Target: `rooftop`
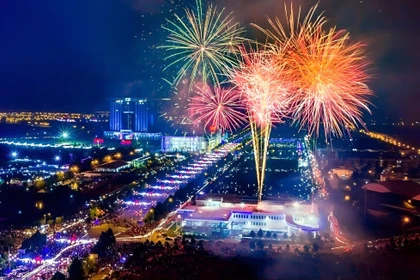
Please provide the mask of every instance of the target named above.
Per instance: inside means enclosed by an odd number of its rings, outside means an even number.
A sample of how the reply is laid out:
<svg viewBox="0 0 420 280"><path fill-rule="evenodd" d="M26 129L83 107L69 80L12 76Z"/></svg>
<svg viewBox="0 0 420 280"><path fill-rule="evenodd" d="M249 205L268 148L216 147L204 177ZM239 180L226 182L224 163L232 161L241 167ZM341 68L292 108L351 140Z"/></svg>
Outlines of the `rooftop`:
<svg viewBox="0 0 420 280"><path fill-rule="evenodd" d="M181 209L180 212L187 213L189 214L188 219L193 219L208 220L206 219L227 221L232 213L259 213L267 215L271 214L275 215L301 213L311 213L318 214L317 204L307 204L295 202L290 198L278 199L266 199L258 204L256 198L250 197L231 195L204 195L196 199L196 204L190 203Z"/></svg>
<svg viewBox="0 0 420 280"><path fill-rule="evenodd" d="M407 197L414 200L420 200L420 184L410 180L409 181L401 180L391 180L389 181L383 181L375 183L371 183L364 186L362 188L373 192L384 193L392 193L396 195Z"/></svg>

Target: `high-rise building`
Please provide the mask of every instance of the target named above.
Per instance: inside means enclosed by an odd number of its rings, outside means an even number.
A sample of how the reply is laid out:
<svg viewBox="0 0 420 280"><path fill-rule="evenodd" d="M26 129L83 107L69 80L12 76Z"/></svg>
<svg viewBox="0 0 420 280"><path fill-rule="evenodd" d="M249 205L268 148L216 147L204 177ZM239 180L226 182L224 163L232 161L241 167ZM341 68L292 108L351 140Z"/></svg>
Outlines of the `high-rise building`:
<svg viewBox="0 0 420 280"><path fill-rule="evenodd" d="M111 100L110 105L110 131L119 131L148 132L148 113L147 100L143 99L129 98L122 99L115 99Z"/></svg>
<svg viewBox="0 0 420 280"><path fill-rule="evenodd" d="M134 110L135 114L134 113L135 119L135 127L134 131L139 132L148 132L149 117L149 113L147 105L146 100L139 100L135 102Z"/></svg>
<svg viewBox="0 0 420 280"><path fill-rule="evenodd" d="M110 107L109 122L111 131L118 131L121 129L122 117L122 113L121 115L122 109L122 100L115 100L110 102Z"/></svg>

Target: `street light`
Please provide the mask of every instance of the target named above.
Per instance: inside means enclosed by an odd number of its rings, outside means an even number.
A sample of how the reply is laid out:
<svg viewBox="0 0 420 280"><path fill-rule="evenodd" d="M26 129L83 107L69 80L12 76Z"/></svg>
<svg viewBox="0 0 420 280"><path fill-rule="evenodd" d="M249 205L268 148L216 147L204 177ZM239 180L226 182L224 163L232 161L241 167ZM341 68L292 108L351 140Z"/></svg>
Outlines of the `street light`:
<svg viewBox="0 0 420 280"><path fill-rule="evenodd" d="M405 216L403 219L403 223L406 224L410 223L410 221L411 221L409 217Z"/></svg>
<svg viewBox="0 0 420 280"><path fill-rule="evenodd" d="M107 155L109 156L105 156L104 161L106 162L110 162L112 160L111 156Z"/></svg>
<svg viewBox="0 0 420 280"><path fill-rule="evenodd" d="M12 157L15 158L19 155L18 154L16 151L13 151L11 154Z"/></svg>
<svg viewBox="0 0 420 280"><path fill-rule="evenodd" d="M58 156L55 156L54 160L55 158L55 161L60 161L61 157L60 159L60 156L56 155Z"/></svg>

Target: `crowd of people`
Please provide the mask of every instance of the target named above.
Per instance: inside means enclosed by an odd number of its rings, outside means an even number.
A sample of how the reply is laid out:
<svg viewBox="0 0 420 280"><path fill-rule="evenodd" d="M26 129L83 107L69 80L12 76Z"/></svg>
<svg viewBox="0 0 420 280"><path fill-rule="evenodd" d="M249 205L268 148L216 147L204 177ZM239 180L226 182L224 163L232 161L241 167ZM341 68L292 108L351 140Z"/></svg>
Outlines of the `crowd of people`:
<svg viewBox="0 0 420 280"><path fill-rule="evenodd" d="M404 279L419 279L420 271L416 264L420 259L420 244L411 241L407 247L400 246L395 249L382 247L378 248L365 246L363 250L355 250L351 252L334 253L315 250L313 247L306 246L302 249L297 248L293 249L289 244L274 250L268 246L252 249L244 246L232 247L217 242L189 241L184 240L181 244L175 243L173 245L149 242L130 245L124 248L124 255L132 255L124 265L123 269L116 271L110 279L250 279Z"/></svg>

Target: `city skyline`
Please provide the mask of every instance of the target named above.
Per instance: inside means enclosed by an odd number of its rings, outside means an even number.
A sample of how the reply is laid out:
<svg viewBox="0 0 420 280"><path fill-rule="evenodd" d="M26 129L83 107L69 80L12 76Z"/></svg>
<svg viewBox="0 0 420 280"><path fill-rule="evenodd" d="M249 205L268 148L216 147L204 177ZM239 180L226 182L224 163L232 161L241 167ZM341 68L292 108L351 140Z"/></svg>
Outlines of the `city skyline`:
<svg viewBox="0 0 420 280"><path fill-rule="evenodd" d="M420 279L420 140L420 121L416 101L419 97L420 31L414 0L388 2L381 0L85 0L61 1L53 0L0 3L0 95L0 279L94 279L371 279Z"/></svg>
<svg viewBox="0 0 420 280"><path fill-rule="evenodd" d="M191 6L193 1L156 1L138 0L123 3L75 2L71 5L48 1L38 4L18 5L10 2L2 7L4 24L0 31L7 42L0 48L4 62L0 68L2 75L0 89L4 97L0 110L59 111L74 111L89 112L107 109L106 97L169 97L173 94L170 86L163 80L172 73L162 73L165 64L161 50L156 47L163 43L167 35L160 26L175 11L180 11L184 4ZM383 3L379 1L356 1L357 3L338 3L328 0L320 2L320 11L325 10L325 14L341 28L348 28L353 39L360 40L368 45L368 58L373 61L373 79L370 83L375 95L371 100L376 106L373 110L373 118L407 119L407 121L416 121L416 105L409 101L418 95L419 82L415 78L420 63L416 50L420 42L417 36L410 35L417 31L414 12L416 3L412 0L401 3ZM211 1L233 12L247 30L247 35L253 36L257 33L247 23L252 22L259 24L265 23L265 16L281 15L283 4L274 9L271 0L254 6L252 1L245 1L235 4L224 1ZM317 1L308 1L297 2L306 10ZM34 23L27 26L26 19ZM259 11L253 14L253 8ZM26 48L30 42L32 48Z"/></svg>

